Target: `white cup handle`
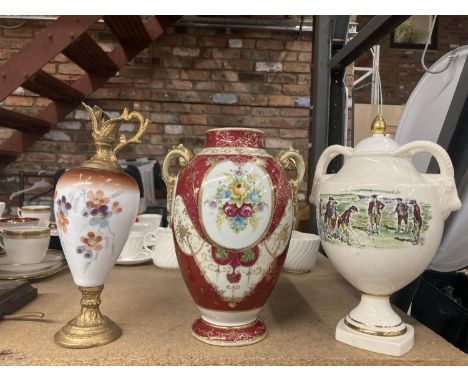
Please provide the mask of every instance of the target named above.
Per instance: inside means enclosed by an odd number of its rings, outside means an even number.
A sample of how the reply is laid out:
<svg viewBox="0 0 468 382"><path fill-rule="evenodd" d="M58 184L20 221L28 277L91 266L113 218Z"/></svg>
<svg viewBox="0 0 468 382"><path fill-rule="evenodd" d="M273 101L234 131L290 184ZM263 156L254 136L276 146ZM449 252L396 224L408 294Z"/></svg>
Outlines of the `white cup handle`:
<svg viewBox="0 0 468 382"><path fill-rule="evenodd" d="M155 233L153 232L147 232L144 237L143 241L143 245L145 250L146 251L152 255L154 254L153 250L150 249L148 245L148 239L151 238L155 238L157 237Z"/></svg>
<svg viewBox="0 0 468 382"><path fill-rule="evenodd" d="M22 212L20 207L17 207L17 215L20 217L22 217Z"/></svg>

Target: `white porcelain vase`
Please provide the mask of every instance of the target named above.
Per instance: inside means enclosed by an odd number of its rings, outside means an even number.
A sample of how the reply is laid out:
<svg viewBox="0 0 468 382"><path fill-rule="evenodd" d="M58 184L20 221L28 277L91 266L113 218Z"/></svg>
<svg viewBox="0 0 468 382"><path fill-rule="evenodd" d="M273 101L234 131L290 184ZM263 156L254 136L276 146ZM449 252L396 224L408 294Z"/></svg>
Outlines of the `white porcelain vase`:
<svg viewBox="0 0 468 382"><path fill-rule="evenodd" d="M384 135L385 123L379 116L374 122L373 136L362 141L354 149L337 145L327 148L322 154L317 165L310 201L316 206L316 218L322 245L327 255L342 276L362 293L361 303L338 324L336 335L337 339L352 345L385 354L400 355L410 350L414 342L413 327L404 323L390 306L389 296L411 282L425 270L438 249L441 239L445 220L451 212L461 207L455 184L453 168L449 156L439 145L426 141L417 141L401 146ZM440 166L440 174L421 174L413 167L412 158L418 152L429 152L434 156ZM344 155L344 165L337 174L326 174L328 163L338 155Z"/></svg>

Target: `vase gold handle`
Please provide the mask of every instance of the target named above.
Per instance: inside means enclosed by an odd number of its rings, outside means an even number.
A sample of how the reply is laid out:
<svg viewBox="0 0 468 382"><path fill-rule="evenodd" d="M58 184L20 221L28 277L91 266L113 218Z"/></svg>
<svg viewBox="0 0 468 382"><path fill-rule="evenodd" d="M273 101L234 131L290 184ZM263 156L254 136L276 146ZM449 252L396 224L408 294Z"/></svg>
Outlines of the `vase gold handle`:
<svg viewBox="0 0 468 382"><path fill-rule="evenodd" d="M294 214L296 215L298 207L298 195L299 189L304 177L305 171L305 164L302 156L299 151L291 147L286 150L283 150L278 153L276 157L277 160L284 169L290 168L291 164L296 170L296 176L290 179L289 181L292 189L293 195Z"/></svg>
<svg viewBox="0 0 468 382"><path fill-rule="evenodd" d="M172 224L172 209L175 187L177 179L177 175L171 175L170 170L170 166L173 159L177 158L179 159L179 163L182 167L186 166L193 156L192 152L181 144L176 146L169 150L165 158L163 163L162 176L167 188L167 218L170 227Z"/></svg>
<svg viewBox="0 0 468 382"><path fill-rule="evenodd" d="M137 131L135 135L128 140L124 134L120 134L119 142L112 150L113 155L116 155L123 148L128 145L133 143L137 143L137 144L141 143L141 138L146 131L149 124L150 124L150 120L144 118L140 113L135 111L128 113L126 109L125 109L121 116L124 122L129 122L135 121L139 123Z"/></svg>

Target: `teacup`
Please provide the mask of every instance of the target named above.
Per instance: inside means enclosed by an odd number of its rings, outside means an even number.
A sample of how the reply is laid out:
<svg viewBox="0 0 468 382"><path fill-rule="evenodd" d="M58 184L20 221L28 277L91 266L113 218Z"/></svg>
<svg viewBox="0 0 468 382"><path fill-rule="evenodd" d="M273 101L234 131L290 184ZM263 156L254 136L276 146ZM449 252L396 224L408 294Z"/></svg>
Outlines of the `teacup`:
<svg viewBox="0 0 468 382"><path fill-rule="evenodd" d="M6 206L5 202L0 202L0 219L2 216Z"/></svg>
<svg viewBox="0 0 468 382"><path fill-rule="evenodd" d="M38 226L44 226L48 227L50 221L51 207L46 205L35 205L29 206L18 207L17 211L19 217L25 217L38 218L39 220Z"/></svg>
<svg viewBox="0 0 468 382"><path fill-rule="evenodd" d="M0 219L0 229L2 229L14 227L37 226L40 219L36 218L32 218L8 217L9 218L4 218Z"/></svg>
<svg viewBox="0 0 468 382"><path fill-rule="evenodd" d="M162 215L158 214L142 214L137 216L137 221L139 222L152 224L153 225L155 230L160 226L162 218Z"/></svg>
<svg viewBox="0 0 468 382"><path fill-rule="evenodd" d="M177 269L179 268L175 250L174 241L172 232L171 228L164 228L160 227L157 232L156 238L156 242L155 247L153 251L153 262L157 267L165 269Z"/></svg>
<svg viewBox="0 0 468 382"><path fill-rule="evenodd" d="M318 235L296 231L293 231L291 237L290 243L283 269L285 272L296 273L305 273L311 271L317 260L319 252L320 243L320 239Z"/></svg>
<svg viewBox="0 0 468 382"><path fill-rule="evenodd" d="M125 244L124 248L123 248L118 260L135 260L139 259L143 256L151 257L153 253L149 247L149 242L150 238L155 236L155 232L147 232L147 233L135 231L131 231Z"/></svg>
<svg viewBox="0 0 468 382"><path fill-rule="evenodd" d="M22 226L24 227L8 227L3 230L3 237L4 249L6 253L6 257L2 259L2 263L17 264L29 264L40 263L45 256L49 245L50 237L50 229L46 227Z"/></svg>

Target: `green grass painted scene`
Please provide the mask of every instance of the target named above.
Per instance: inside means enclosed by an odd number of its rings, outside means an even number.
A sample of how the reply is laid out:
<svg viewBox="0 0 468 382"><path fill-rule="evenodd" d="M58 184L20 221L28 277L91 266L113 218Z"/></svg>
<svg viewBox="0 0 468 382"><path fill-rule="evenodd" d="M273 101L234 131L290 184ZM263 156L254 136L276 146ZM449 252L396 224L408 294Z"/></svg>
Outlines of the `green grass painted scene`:
<svg viewBox="0 0 468 382"><path fill-rule="evenodd" d="M424 235L428 228L431 217L430 212L430 205L413 199L401 199L396 195L392 197L390 192L379 194L375 191L367 190L358 190L352 193L332 194L320 194L320 202L317 210L320 234L324 241L361 248L367 247L376 248L399 248L417 245L424 245Z"/></svg>

